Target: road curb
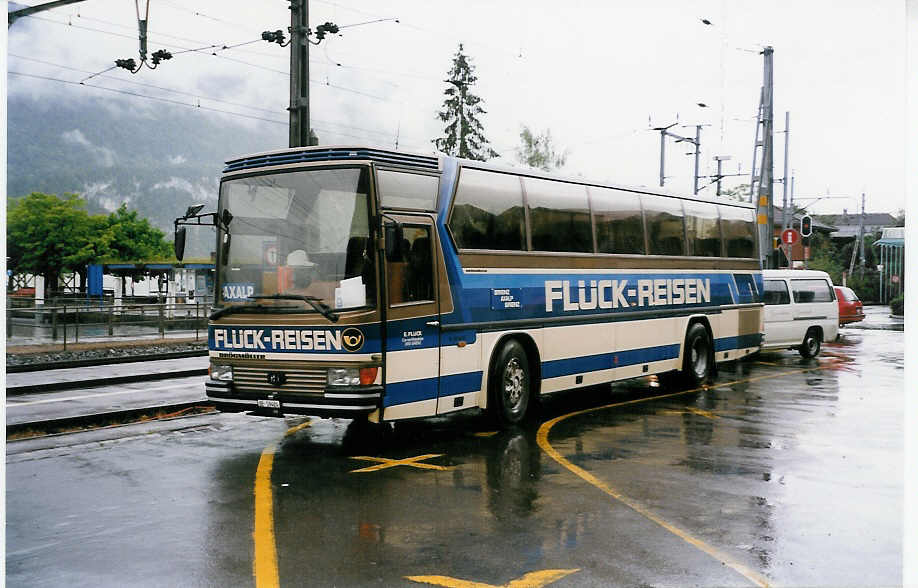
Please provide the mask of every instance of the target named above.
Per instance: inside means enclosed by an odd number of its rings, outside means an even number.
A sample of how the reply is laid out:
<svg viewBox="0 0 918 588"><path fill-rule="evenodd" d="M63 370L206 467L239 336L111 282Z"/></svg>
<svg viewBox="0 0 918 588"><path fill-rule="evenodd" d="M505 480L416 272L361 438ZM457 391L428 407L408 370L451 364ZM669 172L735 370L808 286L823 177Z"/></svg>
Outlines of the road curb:
<svg viewBox="0 0 918 588"><path fill-rule="evenodd" d="M7 387L6 392L7 396L11 396L35 393L87 388L93 388L111 385L187 377L207 375L208 368L191 369L166 372L119 376L81 381L65 381L31 385Z"/></svg>

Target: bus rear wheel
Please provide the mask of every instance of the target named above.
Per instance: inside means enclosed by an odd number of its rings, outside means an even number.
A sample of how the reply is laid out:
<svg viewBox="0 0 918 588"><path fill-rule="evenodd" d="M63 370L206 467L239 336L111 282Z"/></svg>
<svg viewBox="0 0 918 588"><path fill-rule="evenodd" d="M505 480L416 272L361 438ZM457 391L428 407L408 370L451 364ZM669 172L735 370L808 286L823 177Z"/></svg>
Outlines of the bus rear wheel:
<svg viewBox="0 0 918 588"><path fill-rule="evenodd" d="M493 413L500 426L512 426L520 423L524 420L530 403L531 385L531 380L528 360L526 352L520 343L513 339L503 345L494 362L494 369L489 379Z"/></svg>
<svg viewBox="0 0 918 588"><path fill-rule="evenodd" d="M711 377L713 368L713 347L707 329L701 323L693 323L686 334L683 367L681 375L685 384L690 387L698 387Z"/></svg>

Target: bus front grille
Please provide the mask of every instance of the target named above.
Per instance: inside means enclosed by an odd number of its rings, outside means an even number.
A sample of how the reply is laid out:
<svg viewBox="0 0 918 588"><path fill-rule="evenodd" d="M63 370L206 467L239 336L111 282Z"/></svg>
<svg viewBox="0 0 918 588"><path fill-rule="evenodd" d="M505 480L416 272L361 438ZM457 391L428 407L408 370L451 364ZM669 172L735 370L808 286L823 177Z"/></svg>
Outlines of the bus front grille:
<svg viewBox="0 0 918 588"><path fill-rule="evenodd" d="M290 368L278 369L233 367L233 380L234 388L237 392L262 394L269 393L310 397L323 397L327 379L327 370L323 368ZM271 381L276 382L283 382L278 384Z"/></svg>

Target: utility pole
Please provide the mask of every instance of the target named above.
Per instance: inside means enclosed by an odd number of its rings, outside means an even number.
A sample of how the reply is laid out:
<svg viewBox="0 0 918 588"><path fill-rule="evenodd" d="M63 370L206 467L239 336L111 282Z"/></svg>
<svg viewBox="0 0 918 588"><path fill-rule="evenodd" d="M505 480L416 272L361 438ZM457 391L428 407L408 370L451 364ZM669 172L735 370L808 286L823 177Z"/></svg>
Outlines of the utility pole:
<svg viewBox="0 0 918 588"><path fill-rule="evenodd" d="M660 154L659 177L659 186L663 187L665 183L665 140L669 129L679 123L678 122L662 127L654 127L653 130L660 131Z"/></svg>
<svg viewBox="0 0 918 588"><path fill-rule="evenodd" d="M787 210L788 205L789 187L788 173L789 167L789 136L790 114L787 110L785 114L784 147L784 154L783 189L782 220L782 231L789 228Z"/></svg>
<svg viewBox="0 0 918 588"><path fill-rule="evenodd" d="M864 228L866 212L865 213L866 203L866 197L865 193L862 193L862 205L859 230L860 252L860 256L861 276L863 276L864 268L866 263L865 258Z"/></svg>
<svg viewBox="0 0 918 588"><path fill-rule="evenodd" d="M291 37L290 52L290 102L289 147L295 147L310 146L309 107L309 53L308 0L290 0L291 21L290 32Z"/></svg>
<svg viewBox="0 0 918 588"><path fill-rule="evenodd" d="M768 46L763 49L764 61L764 69L762 93L762 99L760 110L763 129L762 144L762 164L759 177L757 222L759 230L760 246L760 258L764 268L775 268L773 249L774 216L773 205L773 64L774 47Z"/></svg>
<svg viewBox="0 0 918 588"><path fill-rule="evenodd" d="M694 157L694 165L693 188L693 195L697 195L698 191L699 167L700 150L701 130L702 125L695 125L696 128L696 132L694 144L695 148Z"/></svg>
<svg viewBox="0 0 918 588"><path fill-rule="evenodd" d="M670 132L669 129L678 124L678 122L662 127L655 127L651 130L659 131L661 135L660 140L660 153L659 184L662 188L665 183L665 145L667 136L674 138L677 142L687 142L693 144L695 148L694 159L693 194L698 194L699 164L700 154L701 128L706 125L697 124L692 126L696 128L695 138L686 137Z"/></svg>
<svg viewBox="0 0 918 588"><path fill-rule="evenodd" d="M721 195L721 181L724 176L722 172L722 165L723 161L727 161L732 159L732 157L728 155L726 156L715 156L714 158L716 162L717 167L716 176L716 195L719 196Z"/></svg>

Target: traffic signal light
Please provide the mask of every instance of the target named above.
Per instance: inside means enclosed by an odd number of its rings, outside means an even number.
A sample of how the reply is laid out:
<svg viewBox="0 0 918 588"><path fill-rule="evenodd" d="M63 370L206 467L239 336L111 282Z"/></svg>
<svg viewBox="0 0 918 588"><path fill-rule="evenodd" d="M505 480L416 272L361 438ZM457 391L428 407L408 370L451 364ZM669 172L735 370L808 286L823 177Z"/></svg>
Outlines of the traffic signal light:
<svg viewBox="0 0 918 588"><path fill-rule="evenodd" d="M808 215L806 215L801 218L801 228L800 232L802 237L807 237L811 236L812 232L812 218Z"/></svg>

